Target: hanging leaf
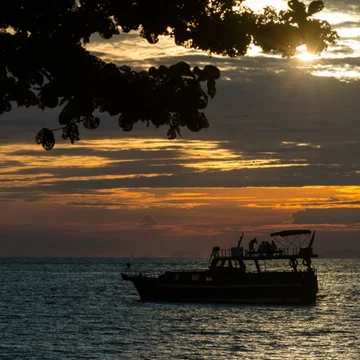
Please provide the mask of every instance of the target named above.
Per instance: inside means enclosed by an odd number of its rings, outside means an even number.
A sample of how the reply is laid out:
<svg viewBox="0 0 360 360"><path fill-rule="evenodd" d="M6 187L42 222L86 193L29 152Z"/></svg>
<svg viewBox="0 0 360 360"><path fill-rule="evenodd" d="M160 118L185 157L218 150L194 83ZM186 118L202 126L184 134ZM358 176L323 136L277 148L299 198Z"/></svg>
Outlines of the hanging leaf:
<svg viewBox="0 0 360 360"><path fill-rule="evenodd" d="M78 125L74 123L71 123L69 124L63 128L63 132L62 136L64 140L68 139L68 137L73 145L75 141L79 141L80 140L79 133Z"/></svg>
<svg viewBox="0 0 360 360"><path fill-rule="evenodd" d="M220 70L216 67L212 65L206 65L203 70L203 72L207 80L208 79L215 80L220 78Z"/></svg>
<svg viewBox="0 0 360 360"><path fill-rule="evenodd" d="M132 131L133 127L133 123L129 114L126 114L124 113L120 115L118 121L119 126L121 127L123 131L129 132Z"/></svg>
<svg viewBox="0 0 360 360"><path fill-rule="evenodd" d="M54 108L59 105L57 104L59 103L58 98L54 92L48 84L46 84L40 92L39 95L41 109L42 107L43 109L46 107L50 108Z"/></svg>
<svg viewBox="0 0 360 360"><path fill-rule="evenodd" d="M214 79L209 79L207 82L207 93L210 97L211 99L215 96L216 92L216 83Z"/></svg>
<svg viewBox="0 0 360 360"><path fill-rule="evenodd" d="M155 44L159 41L158 36L159 35L155 33L144 29L142 29L140 33L140 36L144 38L151 44Z"/></svg>
<svg viewBox="0 0 360 360"><path fill-rule="evenodd" d="M305 11L305 4L301 2L298 0L290 0L289 2L288 0L288 5L293 11L302 13L301 12Z"/></svg>
<svg viewBox="0 0 360 360"><path fill-rule="evenodd" d="M210 125L204 113L199 113L199 121L201 128L209 128L210 126Z"/></svg>
<svg viewBox="0 0 360 360"><path fill-rule="evenodd" d="M309 4L308 10L308 14L311 15L312 15L321 11L324 9L324 2L320 0L316 1L314 1Z"/></svg>
<svg viewBox="0 0 360 360"><path fill-rule="evenodd" d="M176 131L175 129L171 127L167 132L167 138L170 140L176 139Z"/></svg>
<svg viewBox="0 0 360 360"><path fill-rule="evenodd" d="M0 115L4 112L10 112L12 108L11 103L7 100L0 100Z"/></svg>
<svg viewBox="0 0 360 360"><path fill-rule="evenodd" d="M98 117L94 117L92 114L91 116L85 117L83 120L83 125L86 129L90 129L90 130L98 128L98 127L100 123L100 119Z"/></svg>
<svg viewBox="0 0 360 360"><path fill-rule="evenodd" d="M73 121L73 116L68 110L67 104L62 110L60 114L59 115L59 123L62 125L66 125Z"/></svg>
<svg viewBox="0 0 360 360"><path fill-rule="evenodd" d="M41 144L45 150L49 151L53 148L55 144L55 140L54 135L52 131L46 128L43 128L43 129L39 131L35 138L37 144Z"/></svg>

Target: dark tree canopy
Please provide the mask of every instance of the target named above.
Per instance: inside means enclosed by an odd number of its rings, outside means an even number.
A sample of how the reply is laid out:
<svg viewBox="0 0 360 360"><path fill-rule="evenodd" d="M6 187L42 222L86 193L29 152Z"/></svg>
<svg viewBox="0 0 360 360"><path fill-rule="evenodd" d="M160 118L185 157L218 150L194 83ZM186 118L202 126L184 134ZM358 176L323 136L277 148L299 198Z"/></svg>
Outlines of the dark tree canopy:
<svg viewBox="0 0 360 360"><path fill-rule="evenodd" d="M195 67L191 69L187 63L181 62L171 66L152 67L147 71L136 72L126 65L120 66L105 62L84 49L92 34L99 33L103 39L110 39L113 35L140 29L140 35L153 45L160 35L172 37L177 45L231 57L245 55L251 42L261 47L264 51L278 53L285 57L294 55L297 47L305 44L310 52L319 53L336 40L337 35L326 21L315 19L311 16L324 8L323 1L312 1L308 7L298 0L288 1L289 10L277 12L268 6L262 13L255 13L244 5L243 1L221 0L13 0L0 2L0 114L11 111L13 105L30 107L36 106L42 109L64 105L59 117L64 139L68 139L72 142L79 140L79 123L90 130L98 127L100 119L93 115L95 111L105 112L118 117L119 126L125 131L131 131L136 122L141 121L158 127L166 124L168 139L174 139L180 132L180 128L185 126L192 131L198 131L210 125L202 111L216 92L215 83L221 73L215 66ZM47 150L51 150L55 142L53 131L45 128L36 135L36 141ZM206 92L202 89L201 82L205 85Z"/></svg>

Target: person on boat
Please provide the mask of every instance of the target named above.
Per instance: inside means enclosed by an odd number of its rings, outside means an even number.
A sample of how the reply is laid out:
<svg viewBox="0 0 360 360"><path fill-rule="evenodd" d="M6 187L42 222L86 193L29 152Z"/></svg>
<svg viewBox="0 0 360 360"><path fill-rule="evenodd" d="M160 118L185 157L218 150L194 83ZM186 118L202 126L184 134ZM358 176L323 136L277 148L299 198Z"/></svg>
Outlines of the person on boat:
<svg viewBox="0 0 360 360"><path fill-rule="evenodd" d="M249 254L253 253L255 250L254 246L255 246L256 243L257 245L257 241L256 236L254 239L250 240L249 245Z"/></svg>
<svg viewBox="0 0 360 360"><path fill-rule="evenodd" d="M264 244L264 252L269 255L272 255L273 253L273 251L271 245L267 240Z"/></svg>
<svg viewBox="0 0 360 360"><path fill-rule="evenodd" d="M277 248L277 246L275 242L274 243L274 239L273 241L272 239L271 246L273 253L282 254L283 252L283 250Z"/></svg>
<svg viewBox="0 0 360 360"><path fill-rule="evenodd" d="M266 252L266 246L265 241L262 241L258 248L259 255L260 254L262 254Z"/></svg>

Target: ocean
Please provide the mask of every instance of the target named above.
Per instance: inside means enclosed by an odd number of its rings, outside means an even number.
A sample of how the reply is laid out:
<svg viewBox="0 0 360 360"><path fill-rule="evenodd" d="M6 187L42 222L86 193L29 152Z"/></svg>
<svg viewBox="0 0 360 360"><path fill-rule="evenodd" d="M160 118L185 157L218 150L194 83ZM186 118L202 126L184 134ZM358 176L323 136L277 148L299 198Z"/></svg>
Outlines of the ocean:
<svg viewBox="0 0 360 360"><path fill-rule="evenodd" d="M1 258L0 263L0 359L165 359L217 359L334 359L360 360L360 308L359 298L360 260L326 259L315 260L320 288L317 304L312 306L236 305L141 303L132 283L123 281L120 275L129 261L132 270L154 273L172 269L197 269L206 267L209 259L115 258Z"/></svg>

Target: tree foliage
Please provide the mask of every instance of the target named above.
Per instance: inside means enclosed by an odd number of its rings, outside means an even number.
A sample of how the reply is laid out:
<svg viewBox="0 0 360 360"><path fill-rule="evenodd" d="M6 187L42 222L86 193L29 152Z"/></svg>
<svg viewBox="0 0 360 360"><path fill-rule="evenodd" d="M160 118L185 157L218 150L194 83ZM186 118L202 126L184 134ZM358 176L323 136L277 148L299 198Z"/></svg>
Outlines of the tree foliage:
<svg viewBox="0 0 360 360"><path fill-rule="evenodd" d="M141 121L158 127L166 124L168 139L174 139L180 132L180 128L185 126L192 131L198 131L209 126L203 110L216 93L216 81L220 76L220 71L216 67L208 65L203 68L191 67L184 62L138 72L125 65L120 66L106 62L88 52L85 47L93 33L99 33L105 40L123 32L136 31L151 44L156 43L161 35L172 37L177 45L231 57L245 55L252 41L266 52L275 52L287 57L294 55L297 47L305 44L310 52L319 53L336 40L337 35L326 21L315 19L311 16L324 8L323 1L312 1L308 7L298 0L288 1L289 10L277 12L272 7L266 7L262 13L256 13L246 7L242 1L220 0L15 0L0 2L0 114L11 111L13 105L30 107L36 106L42 109L64 106L59 116L63 137L73 143L79 139L79 124L90 130L99 126L100 119L94 116L94 112L105 112L118 117L119 126L125 131L131 131L135 123ZM43 128L35 138L47 150L51 150L55 143L55 138L52 130Z"/></svg>

